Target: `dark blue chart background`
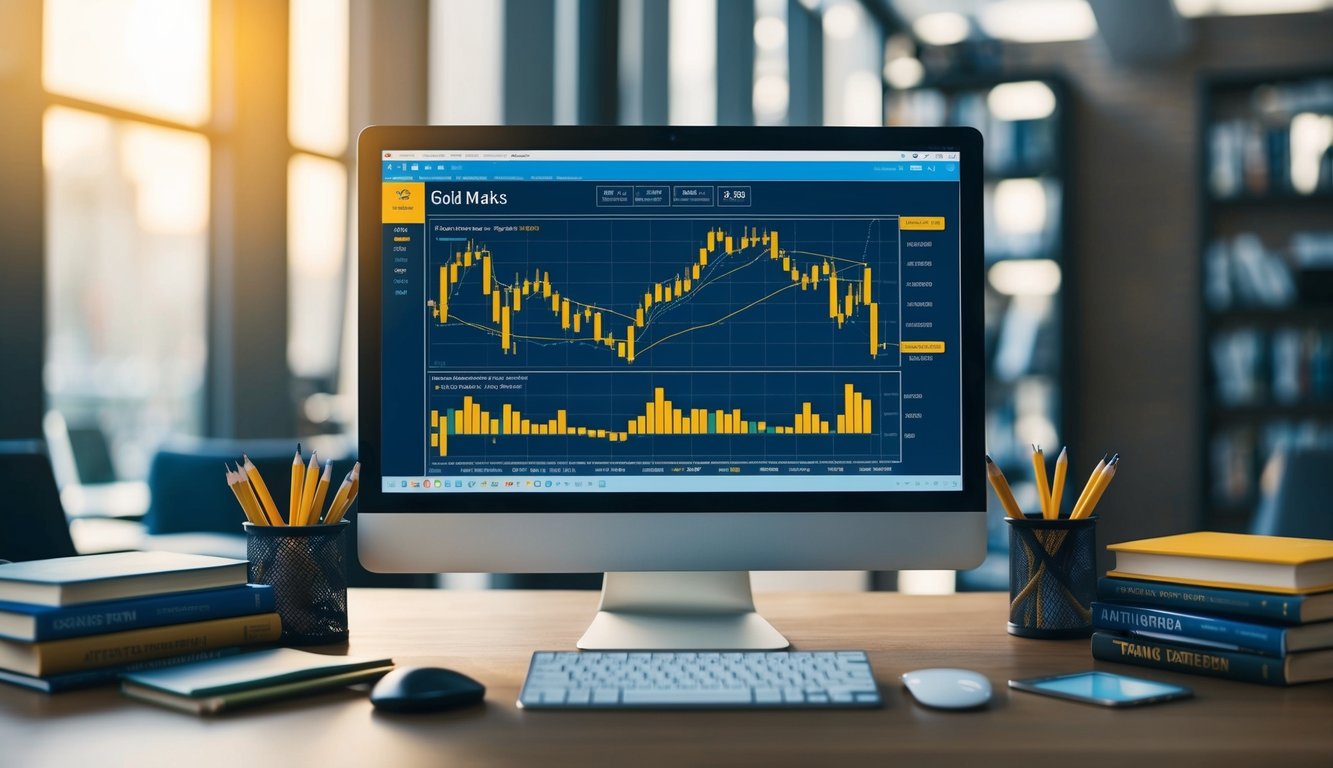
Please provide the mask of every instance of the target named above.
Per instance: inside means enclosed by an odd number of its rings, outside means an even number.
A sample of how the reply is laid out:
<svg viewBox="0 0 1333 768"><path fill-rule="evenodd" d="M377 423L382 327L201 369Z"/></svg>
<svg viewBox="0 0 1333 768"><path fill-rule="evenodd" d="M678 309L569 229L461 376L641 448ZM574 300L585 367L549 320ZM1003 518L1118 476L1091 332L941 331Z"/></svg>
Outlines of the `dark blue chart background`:
<svg viewBox="0 0 1333 768"><path fill-rule="evenodd" d="M615 465L635 474L660 466L730 462L743 475L780 460L791 471L827 472L871 463L901 475L954 475L960 472L958 252L958 184L949 182L738 182L661 185L711 187L711 205L661 205L664 195L616 194L607 182L427 182L427 193L503 195L504 204L429 204L426 225L409 225L413 242L389 259L393 236L405 225L384 225L384 475L409 476L485 471L518 472L576 465L580 474ZM469 242L490 250L496 280L507 283L545 273L562 296L632 316L646 289L688 274L710 227L722 227L738 245L742 229L778 230L780 246L804 272L830 254L845 279L860 280L862 263L870 265L883 351L871 357L867 306L858 307L841 329L829 316L827 283L802 292L760 246L726 258L716 247L701 278L709 284L650 311L646 328L636 328L636 359L632 364L592 341L567 341L558 317L534 294L512 318L518 354L503 354L498 337L475 326L492 327L490 297L482 294L479 261L450 291L448 324L432 319L427 302L439 299L438 268ZM625 442L554 436L450 435L448 457L430 455L428 411L458 407L468 393L496 418L505 402L540 421L565 407L570 425L622 430L661 386L677 408L741 409L745 418L785 425L805 401L833 426L848 382L874 403L874 435L734 435L638 436ZM503 392L467 389L479 374L529 375L521 387ZM908 330L907 340L945 341L945 354L899 355L900 319ZM943 232L898 232L899 216L944 216ZM629 320L606 312L602 331L623 340ZM723 204L722 190L744 186L749 205ZM440 381L457 382L444 392L433 388ZM916 243L909 254L899 238Z"/></svg>

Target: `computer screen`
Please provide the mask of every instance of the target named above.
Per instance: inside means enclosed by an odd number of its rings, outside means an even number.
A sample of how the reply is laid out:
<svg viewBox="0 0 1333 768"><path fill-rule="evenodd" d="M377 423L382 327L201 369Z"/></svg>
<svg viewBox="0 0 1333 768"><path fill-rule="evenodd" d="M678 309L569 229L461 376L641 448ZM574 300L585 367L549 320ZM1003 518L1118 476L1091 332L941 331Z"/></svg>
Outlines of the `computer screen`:
<svg viewBox="0 0 1333 768"><path fill-rule="evenodd" d="M375 127L361 133L358 148L360 514L356 522L360 560L375 571L651 572L972 567L984 554L981 139L972 129L648 127Z"/></svg>
<svg viewBox="0 0 1333 768"><path fill-rule="evenodd" d="M889 145L874 150L685 150L386 147L380 151L382 254L378 484L386 495L710 494L958 491L964 483L960 150Z"/></svg>

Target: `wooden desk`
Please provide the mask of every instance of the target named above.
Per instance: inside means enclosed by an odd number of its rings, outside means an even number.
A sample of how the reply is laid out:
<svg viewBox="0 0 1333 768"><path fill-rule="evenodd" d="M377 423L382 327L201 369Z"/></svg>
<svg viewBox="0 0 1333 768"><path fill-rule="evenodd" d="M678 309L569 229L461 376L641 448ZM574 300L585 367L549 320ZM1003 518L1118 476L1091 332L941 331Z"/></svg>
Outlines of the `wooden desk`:
<svg viewBox="0 0 1333 768"><path fill-rule="evenodd" d="M1133 768L1159 757L1171 766L1333 765L1333 683L1275 688L1098 663L1099 667L1186 684L1196 690L1196 700L1115 711L1008 690L1006 679L1092 668L1088 642L1023 640L1006 635L1004 594L911 597L888 593L759 595L759 609L801 649L866 648L888 705L875 711L619 712L524 712L514 704L533 649L570 649L596 609L596 593L352 590L350 653L393 656L398 663L444 665L476 677L489 688L485 707L430 715L384 715L374 712L362 691L347 690L205 720L129 701L110 688L50 697L0 684L0 765L96 768L124 765L182 768L262 766L565 765L695 766L709 764L828 765L837 760L854 764L1075 766L1104 765ZM997 693L989 709L968 714L923 710L902 690L897 677L906 670L935 666L974 667L989 677Z"/></svg>

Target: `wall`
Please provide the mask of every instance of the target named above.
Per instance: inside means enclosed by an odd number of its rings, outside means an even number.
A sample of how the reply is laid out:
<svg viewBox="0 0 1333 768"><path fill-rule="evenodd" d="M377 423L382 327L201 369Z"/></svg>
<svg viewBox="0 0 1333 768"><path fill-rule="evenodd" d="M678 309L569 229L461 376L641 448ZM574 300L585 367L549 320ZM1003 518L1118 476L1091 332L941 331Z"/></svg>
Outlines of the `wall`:
<svg viewBox="0 0 1333 768"><path fill-rule="evenodd" d="M1131 68L1113 63L1100 41L1015 47L1005 53L1008 71L1053 70L1066 73L1076 105L1073 154L1074 202L1070 260L1073 265L1073 333L1079 342L1074 364L1081 397L1074 450L1080 483L1103 450L1120 451L1122 468L1102 505L1101 543L1191 530L1199 525L1202 498L1198 475L1202 454L1199 411L1204 380L1200 368L1197 119L1197 75L1202 72L1247 71L1333 65L1333 13L1283 16L1197 19L1193 22L1194 42L1188 54L1170 63Z"/></svg>

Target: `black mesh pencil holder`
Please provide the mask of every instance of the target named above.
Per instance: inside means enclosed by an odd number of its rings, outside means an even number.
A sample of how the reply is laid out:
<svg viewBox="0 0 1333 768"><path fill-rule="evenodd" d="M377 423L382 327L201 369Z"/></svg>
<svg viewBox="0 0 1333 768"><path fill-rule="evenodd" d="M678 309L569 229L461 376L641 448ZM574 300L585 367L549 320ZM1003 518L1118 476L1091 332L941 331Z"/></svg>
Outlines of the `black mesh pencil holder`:
<svg viewBox="0 0 1333 768"><path fill-rule="evenodd" d="M1010 527L1010 605L1008 633L1022 637L1055 639L1085 637L1091 634L1091 603L1095 597L1096 581L1095 517L1075 520L1028 517L1023 519L1005 518Z"/></svg>
<svg viewBox="0 0 1333 768"><path fill-rule="evenodd" d="M344 535L350 523L346 520L330 525L290 526L256 526L245 522L250 583L271 585L282 624L282 642L287 645L309 645L345 642L348 637L347 604L347 583L344 549Z"/></svg>

